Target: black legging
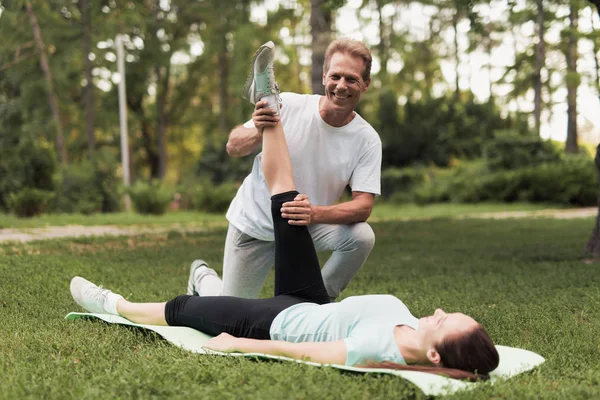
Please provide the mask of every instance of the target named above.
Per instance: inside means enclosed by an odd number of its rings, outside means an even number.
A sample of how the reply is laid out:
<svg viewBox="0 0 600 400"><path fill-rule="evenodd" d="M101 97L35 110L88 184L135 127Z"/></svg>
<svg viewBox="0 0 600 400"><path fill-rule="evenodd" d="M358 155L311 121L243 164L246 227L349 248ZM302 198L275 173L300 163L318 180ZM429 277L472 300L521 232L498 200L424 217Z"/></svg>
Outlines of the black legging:
<svg viewBox="0 0 600 400"><path fill-rule="evenodd" d="M270 339L269 331L274 318L283 310L295 304L307 302L325 304L330 302L322 277L319 263L312 239L306 226L292 226L281 215L282 204L295 198L298 192L292 191L271 196L271 211L274 225L275 245L275 282L274 297L266 299L249 299L226 296L201 297L197 296L179 296L167 303L165 309L165 319L170 326L184 326L193 328L214 336L225 332L237 337L260 339Z"/></svg>

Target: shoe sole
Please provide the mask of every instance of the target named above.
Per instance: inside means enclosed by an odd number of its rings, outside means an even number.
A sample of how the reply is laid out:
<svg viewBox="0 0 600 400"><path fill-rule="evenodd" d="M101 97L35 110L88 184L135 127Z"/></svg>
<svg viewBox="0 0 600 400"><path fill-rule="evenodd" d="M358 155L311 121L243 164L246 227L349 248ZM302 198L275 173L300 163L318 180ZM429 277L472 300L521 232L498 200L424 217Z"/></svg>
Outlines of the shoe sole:
<svg viewBox="0 0 600 400"><path fill-rule="evenodd" d="M251 64L250 72L244 87L242 94L242 98L249 100L248 96L246 95L252 84L254 80L254 69L255 63L261 52L264 48L268 48L272 50L274 47L274 42L270 41L258 47L260 48L255 52Z"/></svg>

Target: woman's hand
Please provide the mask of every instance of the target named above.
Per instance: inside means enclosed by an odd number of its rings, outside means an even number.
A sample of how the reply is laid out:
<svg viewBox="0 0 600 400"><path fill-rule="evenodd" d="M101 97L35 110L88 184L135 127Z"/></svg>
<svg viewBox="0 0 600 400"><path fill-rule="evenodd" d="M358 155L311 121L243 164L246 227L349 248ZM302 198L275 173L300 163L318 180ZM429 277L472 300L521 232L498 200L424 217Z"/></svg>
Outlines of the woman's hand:
<svg viewBox="0 0 600 400"><path fill-rule="evenodd" d="M226 333L222 333L217 336L209 340L203 347L213 350L228 353L239 351L237 345L239 344L240 338L238 338Z"/></svg>

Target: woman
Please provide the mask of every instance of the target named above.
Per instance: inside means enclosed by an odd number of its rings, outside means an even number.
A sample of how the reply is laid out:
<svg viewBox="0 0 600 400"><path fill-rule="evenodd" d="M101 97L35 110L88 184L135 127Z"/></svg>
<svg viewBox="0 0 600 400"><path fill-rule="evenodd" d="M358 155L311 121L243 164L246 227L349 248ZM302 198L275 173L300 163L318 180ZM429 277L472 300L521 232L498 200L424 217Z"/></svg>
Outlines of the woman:
<svg viewBox="0 0 600 400"><path fill-rule="evenodd" d="M120 315L136 323L190 327L215 336L204 347L225 352L255 352L308 360L321 363L417 370L441 374L460 379L486 379L489 372L498 367L499 357L492 341L482 326L470 317L459 313L446 313L439 308L432 316L416 319L400 300L390 295L370 295L350 297L338 303L331 303L323 282L317 256L308 229L304 226L291 226L281 215L280 209L284 202L293 200L298 193L295 188L287 145L281 123L272 127L264 128L262 162L264 177L272 195L272 213L276 244L274 297L267 299L247 299L232 297L216 297L180 296L166 303L131 303L121 296L79 277L72 278L70 289L75 301L90 312Z"/></svg>

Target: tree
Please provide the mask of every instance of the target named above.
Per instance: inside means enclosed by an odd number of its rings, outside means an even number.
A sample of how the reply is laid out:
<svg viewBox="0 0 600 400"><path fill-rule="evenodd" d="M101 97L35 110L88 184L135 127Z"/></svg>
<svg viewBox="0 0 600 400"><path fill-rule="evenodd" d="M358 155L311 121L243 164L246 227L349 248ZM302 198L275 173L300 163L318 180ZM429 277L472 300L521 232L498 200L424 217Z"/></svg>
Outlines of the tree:
<svg viewBox="0 0 600 400"><path fill-rule="evenodd" d="M594 261L600 259L600 194L598 200L598 213L592 233L585 247L585 251L591 256ZM596 149L596 154L594 160L598 172L599 180L600 185L600 143ZM600 17L600 0L589 0L596 8L597 13Z"/></svg>
<svg viewBox="0 0 600 400"><path fill-rule="evenodd" d="M489 95L488 102L493 103L494 101L494 82L492 78L492 72L493 68L492 61L492 50L502 43L502 38L497 38L494 34L498 35L504 33L505 31L503 24L496 21L492 21L482 22L478 21L472 24L469 34L471 37L469 51L473 51L478 48L482 48L486 55L488 60L486 67L488 74L488 79Z"/></svg>
<svg viewBox="0 0 600 400"><path fill-rule="evenodd" d="M406 96L408 101L416 101L422 98L427 100L432 98L434 86L444 82L440 61L442 58L442 45L443 41L441 33L441 27L437 20L432 18L429 22L429 28L427 32L427 36L422 40L414 40L409 39L406 33L403 40L397 42L396 48L402 55L403 65L398 74L391 78L392 83L398 92L402 93Z"/></svg>
<svg viewBox="0 0 600 400"><path fill-rule="evenodd" d="M84 73L85 79L84 96L86 120L86 131L88 143L88 150L91 155L95 150L95 139L94 122L95 118L94 101L94 88L92 71L93 65L90 59L92 43L92 17L90 0L79 0L78 4L81 15L82 39L82 52L84 63Z"/></svg>
<svg viewBox="0 0 600 400"><path fill-rule="evenodd" d="M40 65L43 71L46 80L49 104L56 124L56 147L62 164L67 164L67 152L64 140L63 129L60 114L58 99L54 87L52 73L50 69L46 47L43 41L40 27L37 21L37 18L30 0L25 3L27 12L33 32L34 40L40 54Z"/></svg>
<svg viewBox="0 0 600 400"><path fill-rule="evenodd" d="M311 47L312 53L311 59L312 63L311 72L311 85L313 94L324 94L324 90L322 78L323 74L323 66L325 58L325 51L332 38L332 28L335 5L333 0L311 0L311 11L310 20L312 43Z"/></svg>
<svg viewBox="0 0 600 400"><path fill-rule="evenodd" d="M568 18L569 22L569 27L565 33L567 45L564 51L567 64L566 84L567 88L568 120L566 146L565 149L567 153L575 153L578 151L577 124L577 92L580 82L580 77L577 71L578 52L577 47L578 38L577 37L579 5L577 4L577 0L571 0L569 6L570 10Z"/></svg>
<svg viewBox="0 0 600 400"><path fill-rule="evenodd" d="M535 72L533 86L534 84L534 119L535 133L538 137L540 134L542 102L542 70L545 65L545 42L544 33L545 29L544 20L544 7L543 0L536 0L536 19L537 41L535 47Z"/></svg>
<svg viewBox="0 0 600 400"><path fill-rule="evenodd" d="M549 77L558 69L548 62L546 55L548 44L545 39L544 33L547 26L556 19L556 12L557 4L553 2L536 0L523 3L515 2L509 2L509 23L513 28L513 32L515 43L519 40L514 28L535 21L535 31L530 44L523 49L519 49L515 45L515 62L506 69L505 73L501 79L501 83L509 83L513 86L509 96L512 100L517 100L528 95L533 87L534 97L533 124L534 128L532 134L539 136L542 115L545 110L551 112L553 94L557 88ZM519 9L517 5L525 5Z"/></svg>

